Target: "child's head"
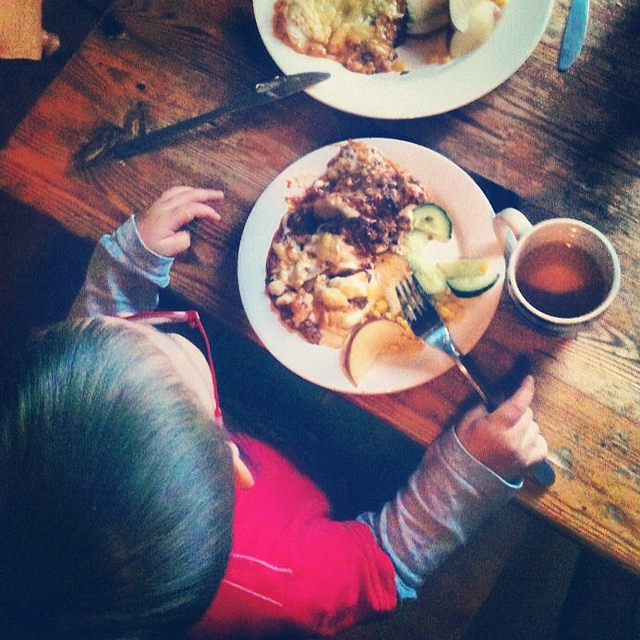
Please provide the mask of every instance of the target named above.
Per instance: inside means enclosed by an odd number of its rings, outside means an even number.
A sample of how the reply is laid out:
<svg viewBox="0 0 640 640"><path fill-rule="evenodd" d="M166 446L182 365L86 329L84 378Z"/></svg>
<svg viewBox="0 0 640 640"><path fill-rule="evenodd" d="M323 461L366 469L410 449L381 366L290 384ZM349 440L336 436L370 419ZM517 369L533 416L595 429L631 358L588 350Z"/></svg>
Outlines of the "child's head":
<svg viewBox="0 0 640 640"><path fill-rule="evenodd" d="M12 381L0 425L0 629L10 630L10 637L83 638L121 638L172 637L196 623L209 604L223 576L230 549L233 494L232 456L225 437L161 348L142 330L128 322L96 317L74 325L57 325L33 341L22 358Z"/></svg>

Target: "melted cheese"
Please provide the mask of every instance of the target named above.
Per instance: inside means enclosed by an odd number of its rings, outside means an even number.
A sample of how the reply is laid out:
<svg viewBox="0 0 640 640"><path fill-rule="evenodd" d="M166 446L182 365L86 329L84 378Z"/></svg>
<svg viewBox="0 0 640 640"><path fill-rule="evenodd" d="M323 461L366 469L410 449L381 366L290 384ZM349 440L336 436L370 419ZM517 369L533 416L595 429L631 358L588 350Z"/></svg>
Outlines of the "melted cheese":
<svg viewBox="0 0 640 640"><path fill-rule="evenodd" d="M351 70L366 73L393 70L401 70L402 66L393 47L404 12L407 0L277 0L275 7L274 25L277 36L298 51L304 54L334 58Z"/></svg>

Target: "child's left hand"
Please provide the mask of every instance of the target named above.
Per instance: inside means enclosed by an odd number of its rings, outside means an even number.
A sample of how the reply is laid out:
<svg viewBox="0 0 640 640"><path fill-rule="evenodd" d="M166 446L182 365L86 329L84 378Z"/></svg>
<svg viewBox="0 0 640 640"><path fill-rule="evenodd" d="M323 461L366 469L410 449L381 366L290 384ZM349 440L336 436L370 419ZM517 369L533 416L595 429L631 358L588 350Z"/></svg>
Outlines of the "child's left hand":
<svg viewBox="0 0 640 640"><path fill-rule="evenodd" d="M189 248L191 241L189 230L182 228L196 218L205 218L215 221L220 221L220 216L214 208L208 203L222 200L224 196L221 190L177 186L164 192L156 202L147 210L143 213L136 215L136 225L140 238L147 248L159 254L169 257L173 257Z"/></svg>

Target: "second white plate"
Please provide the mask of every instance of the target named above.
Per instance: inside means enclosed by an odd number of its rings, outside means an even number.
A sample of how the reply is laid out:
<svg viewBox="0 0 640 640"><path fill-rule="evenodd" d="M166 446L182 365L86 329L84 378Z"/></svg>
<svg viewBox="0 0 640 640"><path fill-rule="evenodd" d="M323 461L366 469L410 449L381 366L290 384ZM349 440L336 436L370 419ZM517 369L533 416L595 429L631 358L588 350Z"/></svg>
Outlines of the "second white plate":
<svg viewBox="0 0 640 640"><path fill-rule="evenodd" d="M398 50L399 57L405 61L408 73L393 72L368 75L351 72L335 61L300 54L279 40L274 33L272 23L275 0L253 0L254 14L260 35L270 55L281 70L287 74L309 71L326 71L332 74L330 79L307 90L308 94L321 102L340 110L358 115L384 119L404 119L429 116L453 110L480 98L507 80L530 56L544 33L551 14L554 0L507 0L502 17L488 41L470 54L445 64L428 64L421 52L421 41L417 38L410 38Z"/></svg>

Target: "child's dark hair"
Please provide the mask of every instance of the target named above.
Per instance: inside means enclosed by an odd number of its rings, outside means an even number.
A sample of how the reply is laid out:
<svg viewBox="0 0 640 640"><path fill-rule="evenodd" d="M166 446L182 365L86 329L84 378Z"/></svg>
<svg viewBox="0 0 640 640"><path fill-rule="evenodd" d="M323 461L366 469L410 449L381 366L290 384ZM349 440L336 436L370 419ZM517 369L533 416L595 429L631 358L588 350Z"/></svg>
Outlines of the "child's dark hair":
<svg viewBox="0 0 640 640"><path fill-rule="evenodd" d="M174 638L197 622L210 603L222 579L230 550L233 500L233 463L224 432L213 423L172 373L172 363L140 332L112 319L94 318L77 324L58 324L31 342L9 384L0 429L0 637L15 638Z"/></svg>

